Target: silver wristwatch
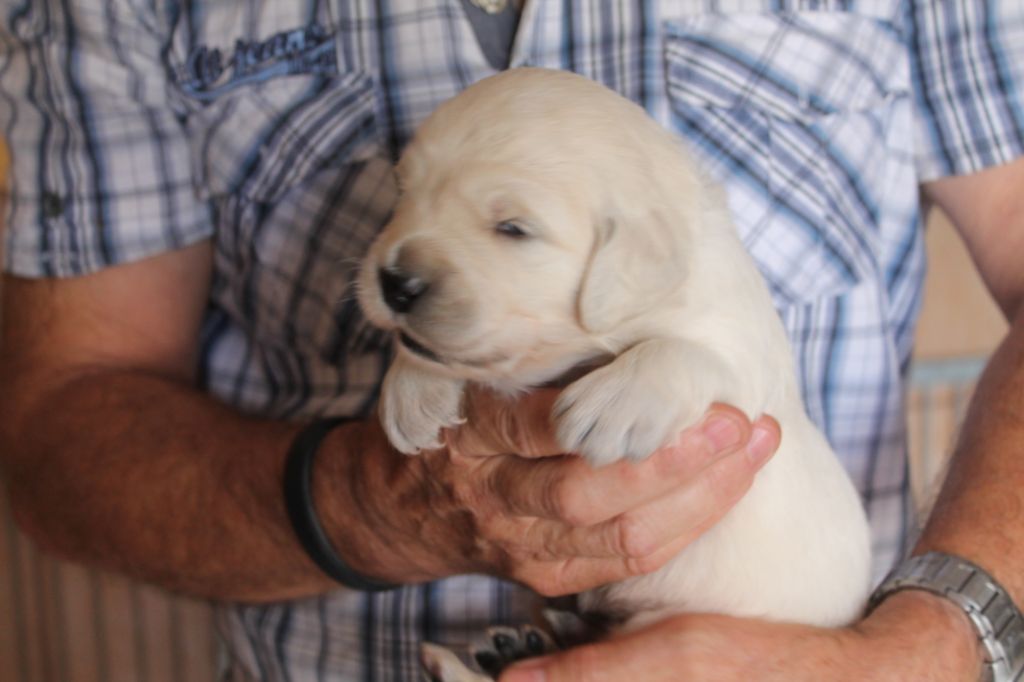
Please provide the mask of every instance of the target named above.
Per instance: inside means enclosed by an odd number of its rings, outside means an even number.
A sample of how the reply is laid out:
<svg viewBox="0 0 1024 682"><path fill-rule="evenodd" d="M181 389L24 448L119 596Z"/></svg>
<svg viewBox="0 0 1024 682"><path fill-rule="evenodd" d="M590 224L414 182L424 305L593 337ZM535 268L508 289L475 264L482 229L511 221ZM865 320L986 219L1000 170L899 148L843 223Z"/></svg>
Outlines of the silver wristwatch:
<svg viewBox="0 0 1024 682"><path fill-rule="evenodd" d="M946 597L965 611L977 630L985 658L985 668L981 677L982 682L1015 682L1024 679L1024 618L1005 590L983 569L962 558L938 552L933 552L908 559L893 570L872 595L869 608L873 608L891 593L906 589L920 589Z"/></svg>

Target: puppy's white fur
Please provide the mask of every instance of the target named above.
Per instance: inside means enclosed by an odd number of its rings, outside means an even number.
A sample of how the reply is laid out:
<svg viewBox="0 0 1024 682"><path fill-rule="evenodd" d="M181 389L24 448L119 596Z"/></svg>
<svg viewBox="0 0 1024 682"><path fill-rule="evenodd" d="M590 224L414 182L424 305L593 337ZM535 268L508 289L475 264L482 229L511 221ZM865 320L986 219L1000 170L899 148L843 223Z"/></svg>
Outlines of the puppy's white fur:
<svg viewBox="0 0 1024 682"><path fill-rule="evenodd" d="M750 416L769 413L780 421L784 438L777 454L759 473L752 488L722 520L660 570L585 594L583 608L631 614L631 627L673 612L704 611L825 625L845 624L859 615L869 584L869 541L866 521L856 492L825 440L803 411L790 347L765 285L734 231L720 194L699 176L679 143L635 105L583 77L555 71L521 68L481 81L439 108L421 127L398 167L402 196L393 219L370 249L360 279L360 301L372 322L406 335L383 387L380 410L387 434L407 454L436 445L440 429L458 423L464 382L480 382L505 391L519 391L556 378L578 364L608 354L615 358L566 387L553 413L560 443L600 467L621 457L643 458L696 422L714 400L735 405ZM378 280L380 267L410 274L428 287L408 313L396 314L384 304ZM527 236L507 235L509 221Z"/></svg>

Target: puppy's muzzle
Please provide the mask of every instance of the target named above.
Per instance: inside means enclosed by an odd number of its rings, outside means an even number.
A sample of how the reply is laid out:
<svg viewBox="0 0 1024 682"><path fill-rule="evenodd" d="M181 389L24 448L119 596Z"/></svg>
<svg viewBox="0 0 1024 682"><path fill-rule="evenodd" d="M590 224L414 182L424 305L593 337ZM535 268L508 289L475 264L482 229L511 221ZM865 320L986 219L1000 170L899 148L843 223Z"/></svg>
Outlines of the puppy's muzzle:
<svg viewBox="0 0 1024 682"><path fill-rule="evenodd" d="M429 288L429 283L422 279L392 267L382 267L377 271L383 299L388 307L394 312L398 314L408 313L422 296Z"/></svg>

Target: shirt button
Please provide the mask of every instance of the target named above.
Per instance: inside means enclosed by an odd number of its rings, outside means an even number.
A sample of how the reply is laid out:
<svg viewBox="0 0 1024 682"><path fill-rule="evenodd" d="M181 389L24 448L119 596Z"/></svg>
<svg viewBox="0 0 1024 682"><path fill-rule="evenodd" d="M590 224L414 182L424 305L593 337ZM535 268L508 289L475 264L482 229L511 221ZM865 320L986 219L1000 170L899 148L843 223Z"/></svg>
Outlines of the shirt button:
<svg viewBox="0 0 1024 682"><path fill-rule="evenodd" d="M54 219L62 216L65 208L65 203L63 198L57 194L49 191L44 191L42 195L42 209L44 217L48 219Z"/></svg>

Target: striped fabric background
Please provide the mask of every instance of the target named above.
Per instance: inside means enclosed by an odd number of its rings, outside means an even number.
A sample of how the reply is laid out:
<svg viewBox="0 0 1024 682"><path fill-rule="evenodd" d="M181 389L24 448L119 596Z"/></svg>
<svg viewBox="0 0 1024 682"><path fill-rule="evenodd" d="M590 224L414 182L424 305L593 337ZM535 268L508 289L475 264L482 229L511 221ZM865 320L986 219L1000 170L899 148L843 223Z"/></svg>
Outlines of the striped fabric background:
<svg viewBox="0 0 1024 682"><path fill-rule="evenodd" d="M216 678L218 647L210 608L201 602L173 597L153 588L141 586L121 578L57 561L40 554L13 526L4 501L0 499L0 680L7 682L213 682ZM942 470L943 456L951 446L954 429L968 401L975 377L985 361L981 357L920 362L913 370L910 400L911 462L915 472L915 493L919 500L928 498L928 483Z"/></svg>
<svg viewBox="0 0 1024 682"><path fill-rule="evenodd" d="M911 368L911 388L908 398L909 452L913 496L920 518L925 518L930 510L942 479L950 452L955 444L955 437L971 397L974 385L985 364L986 357L963 357L919 362Z"/></svg>
<svg viewBox="0 0 1024 682"><path fill-rule="evenodd" d="M170 597L156 589L44 556L17 531L7 510L4 488L0 485L0 682L214 682L218 650L210 608L205 603ZM6 187L7 148L0 139L0 187Z"/></svg>
<svg viewBox="0 0 1024 682"><path fill-rule="evenodd" d="M5 508L0 519L0 680L15 682L214 682L218 650L210 607L200 602L170 597L160 591L120 578L42 556L14 527Z"/></svg>

